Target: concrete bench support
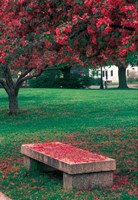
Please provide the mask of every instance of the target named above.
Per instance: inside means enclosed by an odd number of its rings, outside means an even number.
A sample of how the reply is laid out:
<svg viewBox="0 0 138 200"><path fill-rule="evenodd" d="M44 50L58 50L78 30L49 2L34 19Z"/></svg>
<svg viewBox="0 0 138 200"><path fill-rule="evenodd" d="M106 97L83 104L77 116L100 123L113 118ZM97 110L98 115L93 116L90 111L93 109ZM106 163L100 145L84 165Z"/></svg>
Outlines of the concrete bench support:
<svg viewBox="0 0 138 200"><path fill-rule="evenodd" d="M63 172L63 187L66 189L71 189L75 188L80 190L85 189L96 187L101 187L112 186L113 182L113 173L116 168L116 164L115 160L104 156L89 152L85 150L80 149L67 144L63 144L58 142L52 142L48 143L28 144L22 144L21 151L24 155L24 165L32 171L39 170L43 170L47 172L58 170Z"/></svg>
<svg viewBox="0 0 138 200"><path fill-rule="evenodd" d="M49 172L56 171L56 169L49 166L45 164L31 158L27 156L24 156L23 160L24 164L28 170L33 171L40 170L38 171L42 170L46 172Z"/></svg>
<svg viewBox="0 0 138 200"><path fill-rule="evenodd" d="M112 186L113 184L113 173L112 171L110 172L95 173L81 174L76 175L72 175L65 173L63 173L63 187L66 189L74 189L72 188L81 189L85 189L97 187L103 187Z"/></svg>

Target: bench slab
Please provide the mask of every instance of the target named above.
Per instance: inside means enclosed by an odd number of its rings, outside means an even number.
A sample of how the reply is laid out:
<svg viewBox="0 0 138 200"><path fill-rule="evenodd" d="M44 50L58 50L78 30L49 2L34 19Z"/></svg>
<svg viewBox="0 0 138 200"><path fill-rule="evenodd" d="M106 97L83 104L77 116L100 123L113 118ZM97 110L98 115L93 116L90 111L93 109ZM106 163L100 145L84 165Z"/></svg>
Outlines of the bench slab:
<svg viewBox="0 0 138 200"><path fill-rule="evenodd" d="M100 155L83 150L79 148L74 147L68 144L64 144L59 142L51 142L47 143L27 144L23 144L21 147L21 152L25 155L24 159L24 163L27 168L31 168L31 166L35 166L34 163L37 165L42 163L46 171L52 171L56 169L62 171L63 171L63 184L64 188L69 189L71 189L75 187L79 189L86 189L90 187L101 186L111 186L113 182L113 172L116 168L116 161L113 159Z"/></svg>

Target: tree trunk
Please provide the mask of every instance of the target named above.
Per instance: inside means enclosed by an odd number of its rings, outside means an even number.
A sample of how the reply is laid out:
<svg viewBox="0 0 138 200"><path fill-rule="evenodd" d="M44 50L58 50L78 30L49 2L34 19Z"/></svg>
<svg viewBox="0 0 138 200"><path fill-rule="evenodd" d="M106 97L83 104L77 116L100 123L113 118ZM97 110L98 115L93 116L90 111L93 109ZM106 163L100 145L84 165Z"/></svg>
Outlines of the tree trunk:
<svg viewBox="0 0 138 200"><path fill-rule="evenodd" d="M100 83L100 89L104 89L103 80L103 73L102 66L99 68L101 68L101 72Z"/></svg>
<svg viewBox="0 0 138 200"><path fill-rule="evenodd" d="M9 104L9 115L13 115L14 116L18 114L18 93L15 91L10 91L8 92Z"/></svg>
<svg viewBox="0 0 138 200"><path fill-rule="evenodd" d="M71 67L64 67L62 71L63 72L63 76L65 82L66 81L70 80L70 75Z"/></svg>
<svg viewBox="0 0 138 200"><path fill-rule="evenodd" d="M123 89L128 88L126 78L126 66L125 68L122 64L122 66L119 66L118 69L119 83L119 87L117 87Z"/></svg>
<svg viewBox="0 0 138 200"><path fill-rule="evenodd" d="M61 70L63 74L63 78L62 87L65 88L69 88L70 87L69 80L70 82L70 77L71 67L65 67Z"/></svg>

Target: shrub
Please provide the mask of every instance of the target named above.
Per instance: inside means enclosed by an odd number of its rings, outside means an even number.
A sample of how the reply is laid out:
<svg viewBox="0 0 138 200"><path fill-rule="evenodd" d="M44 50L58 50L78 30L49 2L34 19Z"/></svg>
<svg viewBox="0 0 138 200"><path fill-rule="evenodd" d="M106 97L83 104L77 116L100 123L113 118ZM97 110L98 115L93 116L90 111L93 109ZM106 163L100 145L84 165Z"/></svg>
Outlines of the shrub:
<svg viewBox="0 0 138 200"><path fill-rule="evenodd" d="M36 78L34 78L30 80L29 81L29 86L35 88L52 88L56 86L58 78L59 78L60 74L60 72L58 71L51 71L53 72L49 71L46 71L42 73L42 75Z"/></svg>
<svg viewBox="0 0 138 200"><path fill-rule="evenodd" d="M129 74L128 79L127 77L127 82L130 83L137 82L138 80L138 71L136 70L132 70L134 71L130 71ZM132 69L133 69L133 68L132 67Z"/></svg>
<svg viewBox="0 0 138 200"><path fill-rule="evenodd" d="M128 83L133 83L138 82L138 78L128 77L127 80Z"/></svg>
<svg viewBox="0 0 138 200"><path fill-rule="evenodd" d="M90 80L91 79L87 76L82 76L77 73L72 73L74 74L70 74L70 79L68 80L63 79L65 78L59 79L59 83L60 87L67 88L84 88L90 85L91 85Z"/></svg>
<svg viewBox="0 0 138 200"><path fill-rule="evenodd" d="M101 81L101 79L99 78L91 78L91 85L100 85Z"/></svg>
<svg viewBox="0 0 138 200"><path fill-rule="evenodd" d="M67 81L63 76L61 78L62 72L60 71L45 71L42 75L36 78L30 80L29 83L30 87L37 88L71 88L85 88L91 85L100 85L100 78L96 79L86 76L81 76L80 74L76 73L72 73L71 72L70 77Z"/></svg>

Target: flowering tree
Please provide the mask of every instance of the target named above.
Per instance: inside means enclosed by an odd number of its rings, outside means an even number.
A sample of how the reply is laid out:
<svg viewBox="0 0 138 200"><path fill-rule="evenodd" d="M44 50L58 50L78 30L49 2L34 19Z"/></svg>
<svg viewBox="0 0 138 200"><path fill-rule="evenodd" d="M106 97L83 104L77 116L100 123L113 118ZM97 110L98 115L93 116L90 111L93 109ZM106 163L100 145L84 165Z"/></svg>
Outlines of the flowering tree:
<svg viewBox="0 0 138 200"><path fill-rule="evenodd" d="M91 65L96 67L99 63L104 66L107 62L114 63L118 63L124 66L126 57L132 52L136 51L136 34L138 30L138 25L136 1L134 0L82 0L5 0L4 2L0 1L0 67L4 77L0 79L0 82L8 94L10 114L13 115L17 114L18 108L18 103L17 99L20 86L26 80L39 75L45 70L53 70L76 65L81 65L82 67ZM12 77L12 71L17 72L21 72L15 83Z"/></svg>

